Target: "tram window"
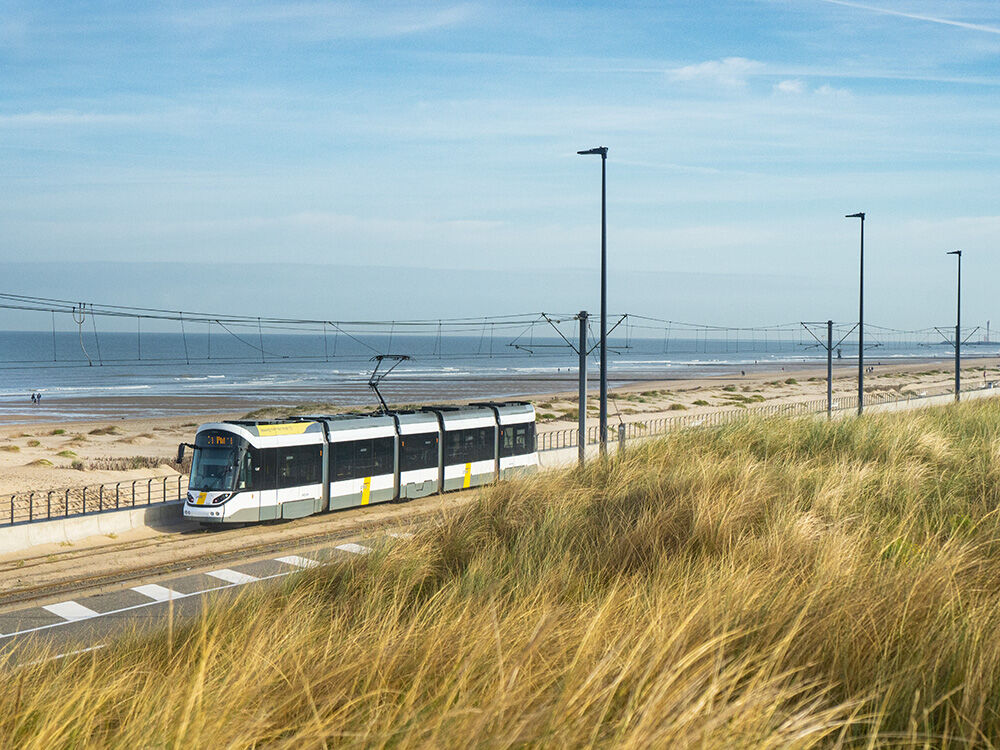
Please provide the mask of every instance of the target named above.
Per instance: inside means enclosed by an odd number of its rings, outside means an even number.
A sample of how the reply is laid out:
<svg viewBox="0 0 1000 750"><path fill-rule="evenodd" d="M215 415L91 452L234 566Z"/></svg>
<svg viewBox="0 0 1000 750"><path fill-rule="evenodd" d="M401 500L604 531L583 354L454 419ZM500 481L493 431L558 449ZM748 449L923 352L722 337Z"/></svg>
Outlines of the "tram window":
<svg viewBox="0 0 1000 750"><path fill-rule="evenodd" d="M535 423L523 423L514 425L507 425L502 428L501 455L507 457L529 454L535 452Z"/></svg>
<svg viewBox="0 0 1000 750"><path fill-rule="evenodd" d="M372 440L372 456L371 475L377 475L390 474L394 472L394 438L390 437L378 438Z"/></svg>
<svg viewBox="0 0 1000 750"><path fill-rule="evenodd" d="M331 457L332 464L330 474L332 480L336 481L354 478L353 472L355 449L356 442L340 442L332 444Z"/></svg>
<svg viewBox="0 0 1000 750"><path fill-rule="evenodd" d="M284 447L278 448L277 475L277 487L281 488L315 484L322 482L322 449L320 445L307 445Z"/></svg>
<svg viewBox="0 0 1000 750"><path fill-rule="evenodd" d="M510 457L514 455L514 434L515 426L509 425L501 427L500 453L501 457Z"/></svg>
<svg viewBox="0 0 1000 750"><path fill-rule="evenodd" d="M489 427L453 431L446 433L445 454L445 463L454 464L485 460L490 460L494 458L494 427Z"/></svg>
<svg viewBox="0 0 1000 750"><path fill-rule="evenodd" d="M414 434L400 437L400 471L407 471L438 467L438 433L428 433L426 434Z"/></svg>
<svg viewBox="0 0 1000 750"><path fill-rule="evenodd" d="M245 453L236 485L238 490L262 490L275 488L275 462L277 455L277 449L264 449L250 448Z"/></svg>
<svg viewBox="0 0 1000 750"><path fill-rule="evenodd" d="M480 429L480 460L495 460L496 456L496 427L489 427Z"/></svg>
<svg viewBox="0 0 1000 750"><path fill-rule="evenodd" d="M331 477L333 481L347 480L383 474L391 474L394 470L394 437L379 438L336 443L332 445L331 458L332 462Z"/></svg>
<svg viewBox="0 0 1000 750"><path fill-rule="evenodd" d="M535 434L535 427L534 423L525 423L516 426L514 437L514 447L515 455L524 455L534 452Z"/></svg>
<svg viewBox="0 0 1000 750"><path fill-rule="evenodd" d="M254 485L254 481L257 475L255 473L254 458L253 453L256 452L252 449L244 453L237 482L237 490L257 489ZM256 468L259 473L259 464Z"/></svg>

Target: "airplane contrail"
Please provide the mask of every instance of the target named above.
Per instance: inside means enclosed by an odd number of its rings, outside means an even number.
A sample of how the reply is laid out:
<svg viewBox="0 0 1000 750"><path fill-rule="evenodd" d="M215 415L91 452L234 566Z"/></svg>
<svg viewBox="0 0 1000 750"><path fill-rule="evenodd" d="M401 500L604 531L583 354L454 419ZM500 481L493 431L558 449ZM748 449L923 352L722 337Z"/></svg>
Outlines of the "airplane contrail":
<svg viewBox="0 0 1000 750"><path fill-rule="evenodd" d="M972 30L995 34L1000 34L1000 27L969 23L931 16L892 10L850 1L851 0L820 0L821 2L860 9L882 14L929 22Z"/></svg>

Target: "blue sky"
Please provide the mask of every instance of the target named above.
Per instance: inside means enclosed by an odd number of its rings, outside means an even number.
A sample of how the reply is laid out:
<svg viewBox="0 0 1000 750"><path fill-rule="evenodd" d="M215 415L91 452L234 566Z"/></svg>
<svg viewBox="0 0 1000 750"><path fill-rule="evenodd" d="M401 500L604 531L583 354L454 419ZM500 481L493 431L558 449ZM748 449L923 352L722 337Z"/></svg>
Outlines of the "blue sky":
<svg viewBox="0 0 1000 750"><path fill-rule="evenodd" d="M220 310L205 278L188 289L160 286L128 264L169 261L192 271L208 259L220 268L273 263L383 267L372 279L396 298L407 294L406 267L480 273L486 284L479 309L449 306L446 288L390 305L392 315L494 314L543 309L596 309L595 290L565 290L560 271L599 267L599 159L574 153L599 144L609 146L610 307L679 320L731 324L856 317L857 224L842 215L865 209L869 319L906 328L953 321L954 261L943 253L958 246L965 250L967 320L1000 319L991 282L1000 275L1000 260L993 249L1000 234L1000 5L991 0L761 0L642 3L405 3L274 2L48 3L0 1L0 262L46 263L47 290L32 277L6 273L3 290L133 304L152 299L183 309ZM264 272L238 311L331 317L385 317L378 295L302 299L293 288L268 286ZM122 277L77 290L69 261L119 264ZM552 293L510 285L527 270L548 282ZM729 279L720 294L713 273Z"/></svg>

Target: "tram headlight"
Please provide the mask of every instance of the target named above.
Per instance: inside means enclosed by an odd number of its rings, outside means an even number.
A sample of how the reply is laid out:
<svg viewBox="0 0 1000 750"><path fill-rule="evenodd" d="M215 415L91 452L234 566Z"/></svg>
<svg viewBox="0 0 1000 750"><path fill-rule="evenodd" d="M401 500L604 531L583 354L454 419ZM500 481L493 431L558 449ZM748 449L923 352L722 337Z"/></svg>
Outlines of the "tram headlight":
<svg viewBox="0 0 1000 750"><path fill-rule="evenodd" d="M213 499L212 504L219 504L230 498L232 493L224 493Z"/></svg>

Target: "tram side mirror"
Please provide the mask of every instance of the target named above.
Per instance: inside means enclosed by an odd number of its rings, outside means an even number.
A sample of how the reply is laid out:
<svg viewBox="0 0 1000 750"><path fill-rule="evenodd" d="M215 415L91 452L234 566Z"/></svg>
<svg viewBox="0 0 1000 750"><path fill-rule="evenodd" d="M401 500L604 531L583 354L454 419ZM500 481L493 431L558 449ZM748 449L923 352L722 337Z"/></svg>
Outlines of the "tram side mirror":
<svg viewBox="0 0 1000 750"><path fill-rule="evenodd" d="M188 443L182 443L178 445L177 460L178 464L182 463L186 447L189 447L195 450L196 446Z"/></svg>

